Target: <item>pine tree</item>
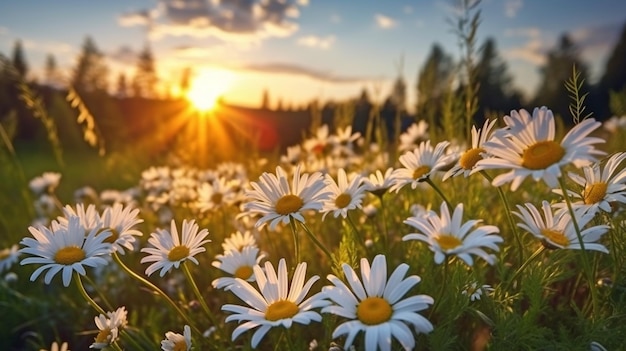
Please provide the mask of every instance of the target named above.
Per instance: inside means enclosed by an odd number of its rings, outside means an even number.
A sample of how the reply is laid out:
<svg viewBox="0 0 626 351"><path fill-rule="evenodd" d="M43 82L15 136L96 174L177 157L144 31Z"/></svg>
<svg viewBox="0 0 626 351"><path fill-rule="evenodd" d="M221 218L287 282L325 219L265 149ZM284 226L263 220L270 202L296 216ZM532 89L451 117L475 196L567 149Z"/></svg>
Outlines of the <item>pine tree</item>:
<svg viewBox="0 0 626 351"><path fill-rule="evenodd" d="M21 40L17 40L14 45L12 60L12 63L21 78L24 79L28 71L28 66L26 62Z"/></svg>
<svg viewBox="0 0 626 351"><path fill-rule="evenodd" d="M189 90L191 85L192 69L189 67L185 67L182 72L181 76L180 85L180 91L182 95L185 95Z"/></svg>
<svg viewBox="0 0 626 351"><path fill-rule="evenodd" d="M54 54L49 54L46 56L45 67L45 84L52 87L58 87L61 79L56 60Z"/></svg>
<svg viewBox="0 0 626 351"><path fill-rule="evenodd" d="M145 45L144 50L140 53L137 64L134 80L134 85L135 89L134 93L136 97L152 98L156 98L156 88L158 82L153 55L149 45Z"/></svg>
<svg viewBox="0 0 626 351"><path fill-rule="evenodd" d="M106 65L104 55L100 52L92 38L88 36L85 40L83 45L81 54L79 56L77 65L74 70L71 82L74 88L80 92L106 92L108 85L108 69Z"/></svg>
<svg viewBox="0 0 626 351"><path fill-rule="evenodd" d="M126 75L123 73L119 73L117 81L116 96L120 98L124 98L128 96L128 89L126 79Z"/></svg>
<svg viewBox="0 0 626 351"><path fill-rule="evenodd" d="M610 117L611 113L618 113L615 111L611 111L609 107L609 97L611 94L615 96L621 95L626 102L626 22L622 29L621 35L608 58L603 74L598 84L594 108L595 113L599 118Z"/></svg>
<svg viewBox="0 0 626 351"><path fill-rule="evenodd" d="M261 105L261 109L267 110L268 108L269 110L269 93L267 89L264 89L262 97Z"/></svg>
<svg viewBox="0 0 626 351"><path fill-rule="evenodd" d="M416 101L416 119L424 119L432 126L430 129L432 133L435 129L436 121L442 115L443 101L447 91L449 91L454 69L454 63L452 57L444 52L440 45L435 43L431 48L430 53L418 74L416 89L417 96Z"/></svg>

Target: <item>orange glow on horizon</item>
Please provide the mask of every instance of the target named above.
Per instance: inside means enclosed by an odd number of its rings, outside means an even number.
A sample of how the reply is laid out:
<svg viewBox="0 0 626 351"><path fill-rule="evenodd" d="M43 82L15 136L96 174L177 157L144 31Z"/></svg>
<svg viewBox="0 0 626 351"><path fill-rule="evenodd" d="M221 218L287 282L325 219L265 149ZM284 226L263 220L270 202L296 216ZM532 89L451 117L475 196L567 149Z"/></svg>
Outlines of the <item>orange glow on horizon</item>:
<svg viewBox="0 0 626 351"><path fill-rule="evenodd" d="M190 88L186 95L187 100L191 102L197 110L204 112L212 110L216 106L217 102L232 85L235 80L235 76L233 72L219 69L203 69L193 80Z"/></svg>

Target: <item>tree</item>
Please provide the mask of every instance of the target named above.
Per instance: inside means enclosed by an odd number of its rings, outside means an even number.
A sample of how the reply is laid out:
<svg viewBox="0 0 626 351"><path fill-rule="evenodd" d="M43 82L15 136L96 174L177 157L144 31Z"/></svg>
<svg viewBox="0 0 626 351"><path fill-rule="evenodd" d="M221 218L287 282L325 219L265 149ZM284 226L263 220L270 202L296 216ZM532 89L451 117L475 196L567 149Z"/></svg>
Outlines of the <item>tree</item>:
<svg viewBox="0 0 626 351"><path fill-rule="evenodd" d="M80 92L106 92L108 85L108 68L106 65L104 55L100 52L92 38L87 36L83 44L82 51L79 56L77 65L74 70L71 82L74 88Z"/></svg>
<svg viewBox="0 0 626 351"><path fill-rule="evenodd" d="M28 70L28 66L26 62L21 40L17 40L14 45L12 60L12 63L21 78L24 79L26 76Z"/></svg>
<svg viewBox="0 0 626 351"><path fill-rule="evenodd" d="M189 67L185 67L182 72L181 76L180 85L180 91L182 95L185 95L189 90L191 85L192 69Z"/></svg>
<svg viewBox="0 0 626 351"><path fill-rule="evenodd" d="M128 96L128 90L126 76L124 73L119 73L117 81L116 96L120 98L124 98Z"/></svg>
<svg viewBox="0 0 626 351"><path fill-rule="evenodd" d="M267 89L264 89L262 97L261 105L261 109L267 110L268 108L269 110L269 93Z"/></svg>
<svg viewBox="0 0 626 351"><path fill-rule="evenodd" d="M554 113L563 117L566 121L571 120L568 107L571 101L564 84L572 76L572 69L574 65L581 74L580 79L585 81L581 90L582 93L589 92L590 88L588 81L588 70L586 66L579 58L579 54L578 49L569 36L565 34L559 39L558 46L548 53L546 63L540 70L542 76L541 83L533 100L533 107L545 106L551 109Z"/></svg>
<svg viewBox="0 0 626 351"><path fill-rule="evenodd" d="M45 84L52 87L58 87L61 83L61 79L56 60L54 54L49 54L46 56L45 67Z"/></svg>
<svg viewBox="0 0 626 351"><path fill-rule="evenodd" d="M596 101L594 108L600 118L609 117L611 112L615 113L615 111L610 111L609 106L609 95L612 93L622 92L626 95L626 22L622 29L621 35L608 58L603 74L597 86Z"/></svg>
<svg viewBox="0 0 626 351"><path fill-rule="evenodd" d="M134 80L134 95L137 97L152 98L156 97L156 87L158 82L153 55L151 51L150 46L146 44L143 51L139 54Z"/></svg>

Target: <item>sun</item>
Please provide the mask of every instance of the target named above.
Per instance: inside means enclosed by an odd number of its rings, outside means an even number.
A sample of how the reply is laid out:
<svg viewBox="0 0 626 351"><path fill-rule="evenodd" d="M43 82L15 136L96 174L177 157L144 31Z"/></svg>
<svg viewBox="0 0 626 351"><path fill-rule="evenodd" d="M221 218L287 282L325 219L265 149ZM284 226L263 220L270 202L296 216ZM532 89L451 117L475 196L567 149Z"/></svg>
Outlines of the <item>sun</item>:
<svg viewBox="0 0 626 351"><path fill-rule="evenodd" d="M195 108L201 111L208 111L214 108L219 99L230 87L234 80L234 74L230 71L218 69L202 69L195 77L192 82L189 90L186 94L186 98L193 104Z"/></svg>

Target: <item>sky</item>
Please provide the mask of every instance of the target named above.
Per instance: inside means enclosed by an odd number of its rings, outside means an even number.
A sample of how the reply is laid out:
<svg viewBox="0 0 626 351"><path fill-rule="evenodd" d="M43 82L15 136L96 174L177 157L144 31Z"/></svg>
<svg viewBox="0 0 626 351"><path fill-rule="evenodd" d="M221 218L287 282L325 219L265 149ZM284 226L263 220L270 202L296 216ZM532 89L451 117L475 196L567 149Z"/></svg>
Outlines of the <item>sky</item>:
<svg viewBox="0 0 626 351"><path fill-rule="evenodd" d="M193 72L211 77L227 102L249 106L260 106L264 90L268 91L271 104L302 105L314 99L339 101L359 96L365 88L374 101L381 102L389 95L394 80L401 75L408 85L408 104L413 104L417 74L435 42L457 60L461 55L458 38L453 31L458 16L459 0L127 0L94 1L74 0L19 0L0 3L0 53L10 57L17 39L22 41L31 77L43 77L46 55L53 54L59 67L68 79L86 37L90 36L105 55L111 72L111 87L121 71L132 77L139 52L148 44L154 55L160 80L178 86L183 68L191 67ZM574 0L483 0L478 5L481 21L478 31L478 45L490 37L496 40L498 51L507 64L517 89L530 96L539 83L539 69L561 35L567 32L580 48L582 58L591 68L592 80L597 78L626 21L626 1L610 0L579 1Z"/></svg>

